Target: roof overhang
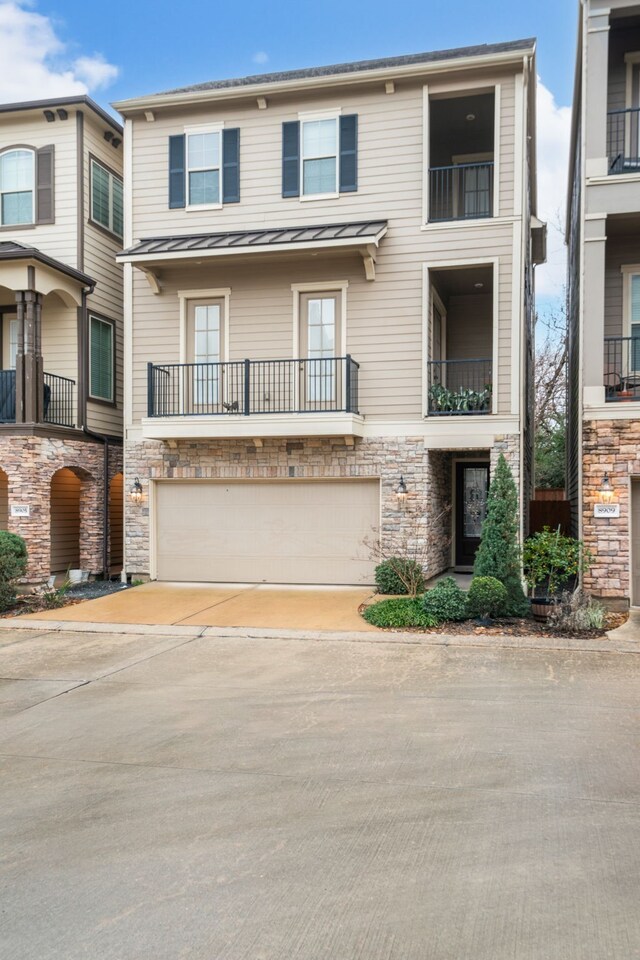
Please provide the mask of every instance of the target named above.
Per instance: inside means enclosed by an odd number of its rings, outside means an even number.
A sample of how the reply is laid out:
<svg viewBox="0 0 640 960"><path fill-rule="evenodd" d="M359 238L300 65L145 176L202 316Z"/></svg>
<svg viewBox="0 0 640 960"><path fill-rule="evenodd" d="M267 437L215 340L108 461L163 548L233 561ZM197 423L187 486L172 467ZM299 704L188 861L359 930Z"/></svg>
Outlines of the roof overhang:
<svg viewBox="0 0 640 960"><path fill-rule="evenodd" d="M452 56L453 51L444 51L441 59L424 60L419 62L382 65L368 69L312 74L307 76L255 82L213 87L196 90L182 90L159 93L113 102L111 106L124 116L147 109L215 101L237 100L297 91L372 82L391 78L395 80L458 70L476 69L483 66L500 66L520 64L535 53L535 42L528 42L501 52L491 51L471 53L467 56Z"/></svg>
<svg viewBox="0 0 640 960"><path fill-rule="evenodd" d="M0 285L14 291L33 289L45 296L55 291L66 304L80 306L82 302L82 295L92 293L97 283L93 278L45 254L33 247L19 244L11 245L7 244L8 249L1 249L4 244L0 243Z"/></svg>
<svg viewBox="0 0 640 960"><path fill-rule="evenodd" d="M324 252L358 254L362 257L366 279L375 280L375 265L379 244L388 231L387 220L363 222L245 231L192 235L145 239L119 254L116 259L120 263L130 263L145 273L154 293L161 293L161 273L163 266L175 265L183 261L209 261L214 259L282 255Z"/></svg>

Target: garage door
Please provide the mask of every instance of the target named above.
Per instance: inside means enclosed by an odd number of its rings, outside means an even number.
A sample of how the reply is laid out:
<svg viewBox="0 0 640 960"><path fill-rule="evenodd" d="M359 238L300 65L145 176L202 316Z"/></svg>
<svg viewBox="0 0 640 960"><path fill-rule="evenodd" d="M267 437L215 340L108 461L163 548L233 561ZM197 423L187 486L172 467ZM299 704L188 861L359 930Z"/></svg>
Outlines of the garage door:
<svg viewBox="0 0 640 960"><path fill-rule="evenodd" d="M157 482L156 487L156 574L159 580L187 581L334 584L367 584L373 582L373 564L363 540L375 536L379 525L379 481L291 481L270 482Z"/></svg>

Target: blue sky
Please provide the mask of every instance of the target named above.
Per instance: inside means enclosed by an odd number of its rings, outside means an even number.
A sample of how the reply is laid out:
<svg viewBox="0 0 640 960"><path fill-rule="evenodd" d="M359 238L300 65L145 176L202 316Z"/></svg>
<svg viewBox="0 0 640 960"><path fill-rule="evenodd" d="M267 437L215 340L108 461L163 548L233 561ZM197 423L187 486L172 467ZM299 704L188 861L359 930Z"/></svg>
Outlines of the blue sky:
<svg viewBox="0 0 640 960"><path fill-rule="evenodd" d="M113 0L99 8L86 0L0 0L0 103L86 92L106 108L115 100L212 79L536 36L538 40L538 133L539 215L550 223L549 264L538 270L538 306L544 311L557 308L563 294L565 251L558 225L562 217L577 18L578 0L537 0L526 4L520 0L457 0L456 4L433 0L356 0L350 4L342 0L236 0L232 3L209 0Z"/></svg>
<svg viewBox="0 0 640 960"><path fill-rule="evenodd" d="M570 102L578 5L570 0L538 0L534 3L510 0L457 0L456 4L432 0L358 0L349 4L341 0L237 0L229 4L214 0L183 0L178 5L172 0L112 0L108 5L112 28L106 33L87 12L87 0L40 0L36 9L60 22L59 34L89 54L99 50L109 62L119 65L120 77L101 97L114 99L220 77L436 49L531 36L539 37L538 66L541 77L561 103ZM269 59L257 64L253 58L262 52Z"/></svg>

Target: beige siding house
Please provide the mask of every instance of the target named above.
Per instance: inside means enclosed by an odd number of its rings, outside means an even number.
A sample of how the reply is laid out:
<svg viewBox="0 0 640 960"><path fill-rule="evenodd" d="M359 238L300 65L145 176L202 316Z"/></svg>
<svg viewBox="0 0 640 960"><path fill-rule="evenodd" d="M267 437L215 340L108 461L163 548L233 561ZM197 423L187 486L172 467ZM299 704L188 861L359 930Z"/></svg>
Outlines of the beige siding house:
<svg viewBox="0 0 640 960"><path fill-rule="evenodd" d="M88 98L84 96L0 106L0 527L24 536L29 550L28 581L39 582L77 567L96 575L122 565L122 409L123 307L122 268L115 260L123 239L122 127Z"/></svg>
<svg viewBox="0 0 640 960"><path fill-rule="evenodd" d="M168 580L351 584L372 582L374 561L365 540L400 546L415 531L416 515L429 544L426 574L471 567L484 514L490 469L504 451L518 481L524 518L530 471L530 437L527 430L533 259L545 229L535 217L535 43L525 41L214 82L115 104L125 120L126 215L124 265L125 301L125 465L127 490L140 481L141 497L127 498L125 569L128 574Z"/></svg>
<svg viewBox="0 0 640 960"><path fill-rule="evenodd" d="M624 0L583 0L580 10L567 225L570 344L568 479L576 529L595 554L595 564L585 578L590 592L622 604L640 605L640 401L640 53L640 5Z"/></svg>

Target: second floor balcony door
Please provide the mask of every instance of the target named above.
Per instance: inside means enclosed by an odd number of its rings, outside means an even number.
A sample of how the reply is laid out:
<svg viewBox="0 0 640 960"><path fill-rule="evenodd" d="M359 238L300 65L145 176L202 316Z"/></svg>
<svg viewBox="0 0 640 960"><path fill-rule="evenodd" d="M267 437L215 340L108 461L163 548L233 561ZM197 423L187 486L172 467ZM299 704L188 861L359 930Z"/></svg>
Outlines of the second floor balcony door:
<svg viewBox="0 0 640 960"><path fill-rule="evenodd" d="M193 365L190 388L192 405L201 413L217 412L224 401L221 363L223 350L224 304L222 300L194 300L189 302L188 313L187 346L189 358Z"/></svg>
<svg viewBox="0 0 640 960"><path fill-rule="evenodd" d="M314 293L304 294L301 298L301 329L300 333L301 359L300 408L304 410L314 410L335 409L340 406L340 398L342 394L342 386L339 373L340 367L336 359L341 341L340 293L333 292Z"/></svg>

